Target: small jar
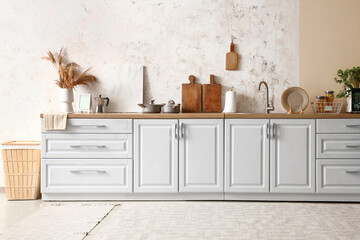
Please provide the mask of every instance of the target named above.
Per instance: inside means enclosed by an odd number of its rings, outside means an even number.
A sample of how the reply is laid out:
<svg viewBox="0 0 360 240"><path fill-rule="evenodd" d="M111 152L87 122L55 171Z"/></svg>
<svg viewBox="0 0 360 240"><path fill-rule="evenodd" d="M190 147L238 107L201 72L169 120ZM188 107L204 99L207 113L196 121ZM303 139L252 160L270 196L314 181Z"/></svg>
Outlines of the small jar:
<svg viewBox="0 0 360 240"><path fill-rule="evenodd" d="M317 97L316 113L324 113L326 101L326 97L324 96L317 96L316 99Z"/></svg>
<svg viewBox="0 0 360 240"><path fill-rule="evenodd" d="M326 99L326 102L334 102L335 94L334 96L334 91L325 91L326 97L325 95Z"/></svg>

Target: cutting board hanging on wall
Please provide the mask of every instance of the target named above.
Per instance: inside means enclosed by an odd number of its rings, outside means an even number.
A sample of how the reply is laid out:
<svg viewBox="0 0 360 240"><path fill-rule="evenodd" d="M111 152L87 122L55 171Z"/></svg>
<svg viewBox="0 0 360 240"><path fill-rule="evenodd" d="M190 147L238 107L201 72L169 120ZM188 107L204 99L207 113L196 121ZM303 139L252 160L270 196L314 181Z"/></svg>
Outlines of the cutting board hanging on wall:
<svg viewBox="0 0 360 240"><path fill-rule="evenodd" d="M226 70L237 70L238 68L238 56L236 52L234 52L234 45L232 41L230 47L230 53L229 51L226 55Z"/></svg>
<svg viewBox="0 0 360 240"><path fill-rule="evenodd" d="M201 112L201 91L202 89L201 84L195 83L194 84L195 78L193 75L190 75L189 78L190 83L188 84L182 84L182 112L187 113L197 113Z"/></svg>
<svg viewBox="0 0 360 240"><path fill-rule="evenodd" d="M221 84L215 84L214 77L215 79L214 75L210 75L210 84L204 84L203 87L203 112L211 113L212 112L216 113L217 112L221 112Z"/></svg>

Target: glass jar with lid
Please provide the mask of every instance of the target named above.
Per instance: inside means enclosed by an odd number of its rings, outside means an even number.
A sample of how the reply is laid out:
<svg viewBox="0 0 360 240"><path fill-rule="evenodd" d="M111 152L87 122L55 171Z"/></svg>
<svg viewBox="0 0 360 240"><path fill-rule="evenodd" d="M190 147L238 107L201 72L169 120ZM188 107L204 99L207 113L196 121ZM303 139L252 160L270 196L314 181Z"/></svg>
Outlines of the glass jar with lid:
<svg viewBox="0 0 360 240"><path fill-rule="evenodd" d="M316 113L324 113L326 101L326 97L324 96L317 96L316 99L317 99L316 108Z"/></svg>
<svg viewBox="0 0 360 240"><path fill-rule="evenodd" d="M334 91L325 91L326 102L334 102L334 100L335 96Z"/></svg>

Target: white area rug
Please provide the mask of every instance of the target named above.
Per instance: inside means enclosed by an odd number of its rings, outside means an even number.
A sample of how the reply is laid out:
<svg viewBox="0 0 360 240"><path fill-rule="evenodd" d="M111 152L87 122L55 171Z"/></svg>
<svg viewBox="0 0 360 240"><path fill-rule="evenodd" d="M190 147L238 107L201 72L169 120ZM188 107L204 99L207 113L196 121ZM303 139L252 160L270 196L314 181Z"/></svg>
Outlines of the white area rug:
<svg viewBox="0 0 360 240"><path fill-rule="evenodd" d="M107 240L134 239L154 239L158 240L191 239L199 240L204 239L235 239L258 240L262 239L271 240L298 240L302 239L311 240L331 240L335 239L350 240L360 239L360 204L293 203L240 202L126 202L115 208L85 239Z"/></svg>
<svg viewBox="0 0 360 240"><path fill-rule="evenodd" d="M0 235L0 240L71 240L81 240L114 208L115 204L89 203L44 203L38 211L19 222L8 228L4 233Z"/></svg>

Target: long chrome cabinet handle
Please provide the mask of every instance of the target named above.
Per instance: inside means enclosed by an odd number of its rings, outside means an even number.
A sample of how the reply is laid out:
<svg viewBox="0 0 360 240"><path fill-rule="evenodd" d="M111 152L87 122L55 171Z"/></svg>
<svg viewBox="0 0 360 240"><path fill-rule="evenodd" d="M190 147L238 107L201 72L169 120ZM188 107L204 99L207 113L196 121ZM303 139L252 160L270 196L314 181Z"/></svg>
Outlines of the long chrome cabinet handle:
<svg viewBox="0 0 360 240"><path fill-rule="evenodd" d="M266 123L266 138L269 139L270 131L269 123Z"/></svg>
<svg viewBox="0 0 360 240"><path fill-rule="evenodd" d="M92 127L98 128L102 128L107 126L105 125L71 125L74 127L87 127L94 128Z"/></svg>
<svg viewBox="0 0 360 240"><path fill-rule="evenodd" d="M175 123L175 139L179 138L178 137L178 125L179 124Z"/></svg>
<svg viewBox="0 0 360 240"><path fill-rule="evenodd" d="M345 173L350 173L348 174L355 173L360 173L360 170L345 170Z"/></svg>
<svg viewBox="0 0 360 240"><path fill-rule="evenodd" d="M107 146L105 145L70 145L71 148L104 148Z"/></svg>
<svg viewBox="0 0 360 240"><path fill-rule="evenodd" d="M181 123L180 128L180 132L182 139L184 136L184 125L185 124Z"/></svg>
<svg viewBox="0 0 360 240"><path fill-rule="evenodd" d="M360 127L360 124L346 124L345 127Z"/></svg>
<svg viewBox="0 0 360 240"><path fill-rule="evenodd" d="M359 143L358 145L352 145L354 144L350 145L345 145L346 148L360 148L360 147Z"/></svg>
<svg viewBox="0 0 360 240"><path fill-rule="evenodd" d="M272 127L272 137L275 138L276 136L276 126L273 122Z"/></svg>
<svg viewBox="0 0 360 240"><path fill-rule="evenodd" d="M105 170L88 169L83 169L81 170L70 170L71 173L75 173L88 172L104 173L108 172Z"/></svg>
<svg viewBox="0 0 360 240"><path fill-rule="evenodd" d="M269 132L270 138L274 138L275 136L275 124L273 123L271 123L269 127Z"/></svg>

